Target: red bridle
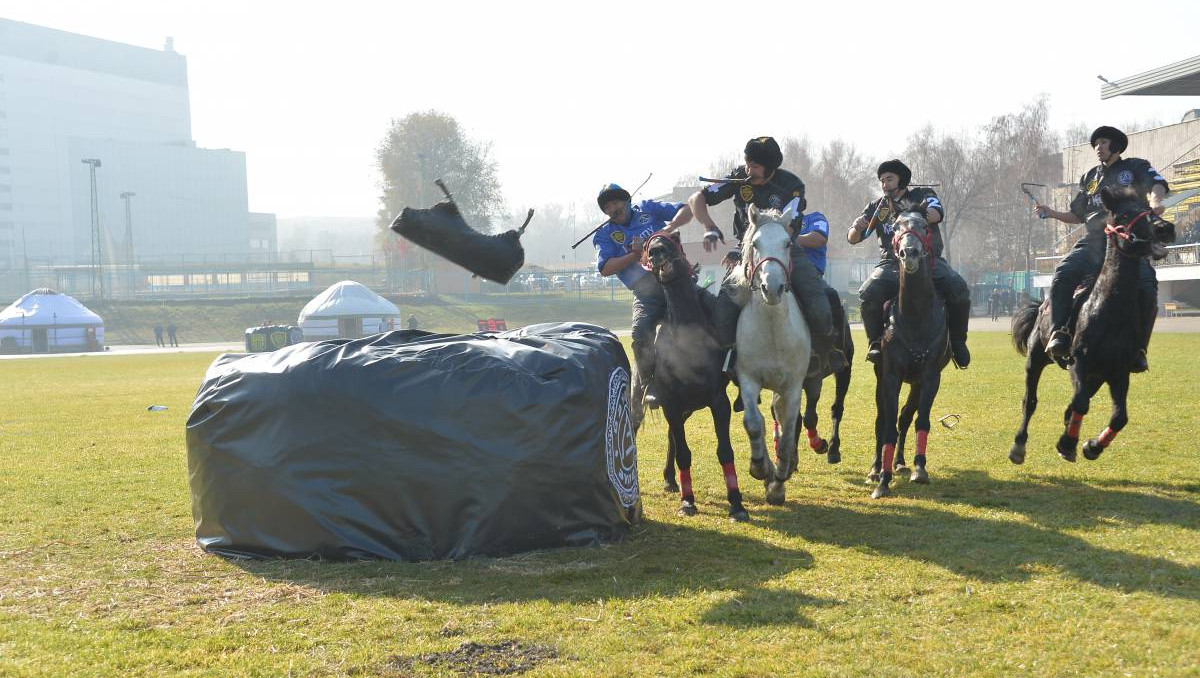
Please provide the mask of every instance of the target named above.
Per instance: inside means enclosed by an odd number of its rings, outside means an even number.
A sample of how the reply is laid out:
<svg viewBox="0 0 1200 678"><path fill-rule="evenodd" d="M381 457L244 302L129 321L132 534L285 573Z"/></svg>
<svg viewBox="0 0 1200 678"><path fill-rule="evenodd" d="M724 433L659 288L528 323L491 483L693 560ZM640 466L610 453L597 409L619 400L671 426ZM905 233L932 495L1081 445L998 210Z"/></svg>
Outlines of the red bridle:
<svg viewBox="0 0 1200 678"><path fill-rule="evenodd" d="M659 231L652 234L644 243L642 248L643 252L641 263L642 267L648 271L652 272L652 268L648 262L648 256L651 243L657 239L665 239L671 241L684 265L690 271L692 268L681 245L673 240L674 233L666 233Z"/></svg>
<svg viewBox="0 0 1200 678"><path fill-rule="evenodd" d="M1147 239L1139 238L1133 234L1132 229L1135 224L1142 219L1147 217L1153 213L1149 210L1140 213L1136 216L1127 224L1122 225L1106 224L1104 231L1108 236L1115 236L1131 243L1145 242Z"/></svg>
<svg viewBox="0 0 1200 678"><path fill-rule="evenodd" d="M932 239L933 235L932 228L926 228L924 236L915 229L905 226L894 234L892 241L893 251L899 257L900 244L905 234L912 233L919 239L923 246L923 253L932 253Z"/></svg>

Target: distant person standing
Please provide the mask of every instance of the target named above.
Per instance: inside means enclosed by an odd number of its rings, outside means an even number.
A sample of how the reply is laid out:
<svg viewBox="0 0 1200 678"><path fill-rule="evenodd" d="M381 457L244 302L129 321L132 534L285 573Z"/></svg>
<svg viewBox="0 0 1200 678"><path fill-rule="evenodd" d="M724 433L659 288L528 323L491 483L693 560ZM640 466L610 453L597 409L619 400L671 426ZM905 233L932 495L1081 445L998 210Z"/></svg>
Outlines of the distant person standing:
<svg viewBox="0 0 1200 678"><path fill-rule="evenodd" d="M170 323L167 327L167 334L170 345L174 347L178 347L177 338L177 328L174 323Z"/></svg>
<svg viewBox="0 0 1200 678"><path fill-rule="evenodd" d="M414 313L409 315L407 319L407 329L412 331L418 330L418 321Z"/></svg>
<svg viewBox="0 0 1200 678"><path fill-rule="evenodd" d="M164 347L164 342L163 337L164 327L160 324L156 324L153 329L156 341L156 345L159 347Z"/></svg>

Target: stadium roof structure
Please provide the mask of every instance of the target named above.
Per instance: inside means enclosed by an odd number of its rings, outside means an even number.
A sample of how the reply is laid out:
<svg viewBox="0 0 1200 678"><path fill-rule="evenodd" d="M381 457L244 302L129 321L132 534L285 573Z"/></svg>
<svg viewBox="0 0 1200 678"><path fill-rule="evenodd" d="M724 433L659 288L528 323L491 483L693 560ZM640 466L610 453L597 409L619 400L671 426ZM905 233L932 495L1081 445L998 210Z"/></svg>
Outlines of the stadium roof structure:
<svg viewBox="0 0 1200 678"><path fill-rule="evenodd" d="M1143 96L1200 96L1200 55L1191 58L1118 80L1114 81L1105 81L1101 88L1101 99L1132 95Z"/></svg>

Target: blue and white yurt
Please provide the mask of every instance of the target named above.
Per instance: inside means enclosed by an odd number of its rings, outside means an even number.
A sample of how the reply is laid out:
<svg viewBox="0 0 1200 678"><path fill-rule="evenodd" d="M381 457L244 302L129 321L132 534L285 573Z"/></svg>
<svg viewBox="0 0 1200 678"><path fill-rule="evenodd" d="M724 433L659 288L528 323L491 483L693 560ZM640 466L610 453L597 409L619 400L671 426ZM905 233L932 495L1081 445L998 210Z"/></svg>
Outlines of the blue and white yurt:
<svg viewBox="0 0 1200 678"><path fill-rule="evenodd" d="M0 353L60 353L104 350L104 326L101 318L71 296L46 288L40 288L27 293L0 312Z"/></svg>
<svg viewBox="0 0 1200 678"><path fill-rule="evenodd" d="M341 281L331 286L308 302L300 313L298 320L305 342L336 338L352 339L393 330L399 325L400 312L397 306L359 283L351 281Z"/></svg>

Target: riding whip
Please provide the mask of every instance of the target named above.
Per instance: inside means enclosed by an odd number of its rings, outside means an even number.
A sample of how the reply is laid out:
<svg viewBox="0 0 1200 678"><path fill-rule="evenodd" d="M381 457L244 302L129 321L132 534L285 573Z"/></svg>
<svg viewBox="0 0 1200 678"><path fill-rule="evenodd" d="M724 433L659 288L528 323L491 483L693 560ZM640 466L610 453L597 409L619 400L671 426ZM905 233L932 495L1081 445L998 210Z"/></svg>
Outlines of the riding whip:
<svg viewBox="0 0 1200 678"><path fill-rule="evenodd" d="M595 233L606 225L610 223L610 220L605 220L595 227L579 240L571 246L571 249L576 249L579 245L590 237ZM641 189L650 179L653 175L652 171L647 177L630 195L636 195Z"/></svg>
<svg viewBox="0 0 1200 678"><path fill-rule="evenodd" d="M1028 182L1021 182L1021 191L1028 196L1035 208L1039 205L1039 202L1032 192L1027 187L1032 186L1047 188L1044 184ZM1048 215L1042 210L1038 210L1039 219L1046 219Z"/></svg>

